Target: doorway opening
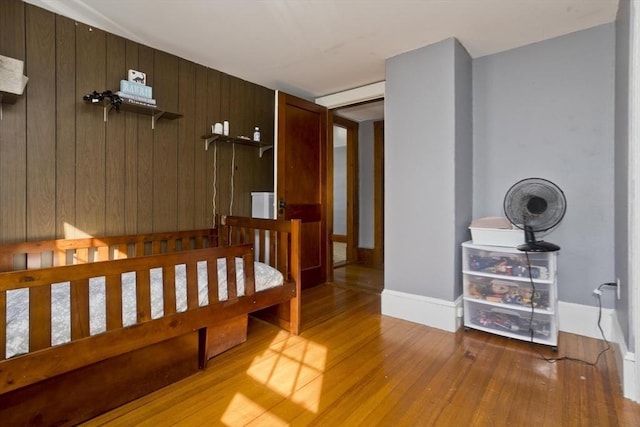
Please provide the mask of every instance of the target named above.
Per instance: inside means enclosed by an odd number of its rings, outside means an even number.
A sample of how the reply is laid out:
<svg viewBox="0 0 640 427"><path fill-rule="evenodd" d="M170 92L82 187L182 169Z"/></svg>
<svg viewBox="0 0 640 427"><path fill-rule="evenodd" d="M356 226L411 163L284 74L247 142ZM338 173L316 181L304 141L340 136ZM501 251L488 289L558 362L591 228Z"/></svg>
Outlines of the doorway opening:
<svg viewBox="0 0 640 427"><path fill-rule="evenodd" d="M330 119L332 135L332 143L330 167L332 171L329 175L332 182L332 206L331 233L330 238L334 268L355 262L357 258L357 251L358 231L357 226L358 204L358 123L339 116L333 115Z"/></svg>
<svg viewBox="0 0 640 427"><path fill-rule="evenodd" d="M329 133L332 140L329 146L329 173L330 207L329 212L333 212L329 246L334 262L334 268L347 264L358 264L366 266L383 267L383 240L384 148L384 102L382 98L371 101L337 108L329 111Z"/></svg>

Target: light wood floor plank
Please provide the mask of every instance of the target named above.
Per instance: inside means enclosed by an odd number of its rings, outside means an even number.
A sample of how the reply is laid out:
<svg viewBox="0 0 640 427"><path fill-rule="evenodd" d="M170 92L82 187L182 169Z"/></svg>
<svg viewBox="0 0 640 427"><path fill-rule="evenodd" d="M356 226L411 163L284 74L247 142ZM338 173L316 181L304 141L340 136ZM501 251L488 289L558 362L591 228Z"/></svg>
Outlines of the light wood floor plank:
<svg viewBox="0 0 640 427"><path fill-rule="evenodd" d="M561 333L557 353L546 347L471 330L453 334L380 314L380 292L383 288L383 270L349 266L336 270L336 284L328 284L305 290L303 294L303 334L293 336L259 320L250 319L248 341L211 360L207 370L107 413L85 424L124 426L137 425L308 426L640 426L640 405L622 398L612 349L605 353L596 367L573 361L546 362L540 355L552 358L565 355L594 362L603 345L603 341Z"/></svg>

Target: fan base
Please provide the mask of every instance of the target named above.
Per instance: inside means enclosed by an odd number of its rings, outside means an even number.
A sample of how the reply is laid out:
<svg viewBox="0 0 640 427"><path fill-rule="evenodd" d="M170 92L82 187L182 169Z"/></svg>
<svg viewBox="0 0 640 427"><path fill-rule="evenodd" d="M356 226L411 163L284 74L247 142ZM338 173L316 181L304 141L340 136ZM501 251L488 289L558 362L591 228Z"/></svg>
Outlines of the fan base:
<svg viewBox="0 0 640 427"><path fill-rule="evenodd" d="M561 248L559 246L549 242L541 241L536 241L532 242L529 242L518 246L517 249L521 251L528 252L550 252L557 251Z"/></svg>

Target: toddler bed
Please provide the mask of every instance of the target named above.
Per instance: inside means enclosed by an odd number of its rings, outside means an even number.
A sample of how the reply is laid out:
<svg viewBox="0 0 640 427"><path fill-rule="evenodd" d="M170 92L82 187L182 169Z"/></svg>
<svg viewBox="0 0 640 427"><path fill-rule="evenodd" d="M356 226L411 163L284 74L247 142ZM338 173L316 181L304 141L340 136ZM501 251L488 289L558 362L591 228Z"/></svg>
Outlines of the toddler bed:
<svg viewBox="0 0 640 427"><path fill-rule="evenodd" d="M0 326L0 419L8 424L74 424L205 368L208 358L245 340L248 313L272 306L278 307L264 317L295 333L299 331L299 222L223 217L217 230L207 230L100 238L61 240L0 245ZM253 244L271 256L267 263L254 263ZM269 279L263 279L263 271L270 271Z"/></svg>

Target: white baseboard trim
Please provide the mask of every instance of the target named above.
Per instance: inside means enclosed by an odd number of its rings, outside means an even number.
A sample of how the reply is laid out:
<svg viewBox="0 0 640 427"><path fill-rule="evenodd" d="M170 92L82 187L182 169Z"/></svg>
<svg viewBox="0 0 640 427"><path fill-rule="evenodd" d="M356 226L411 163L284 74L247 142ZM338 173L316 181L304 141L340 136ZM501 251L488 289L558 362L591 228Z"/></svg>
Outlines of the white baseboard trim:
<svg viewBox="0 0 640 427"><path fill-rule="evenodd" d="M560 331L571 333L597 339L603 339L597 325L598 319L598 307L558 301L558 318ZM614 333L614 326L615 310L603 308L600 323L607 340L610 340Z"/></svg>
<svg viewBox="0 0 640 427"><path fill-rule="evenodd" d="M457 331L462 325L462 296L454 301L450 301L385 289L382 293L381 298L381 313L385 315L417 323L451 332Z"/></svg>
<svg viewBox="0 0 640 427"><path fill-rule="evenodd" d="M612 348L623 394L625 398L638 402L640 398L637 394L635 354L628 350L623 332L614 309L602 309L601 321L600 323L606 339ZM597 307L558 301L558 308L559 330L565 332L602 340L602 335L597 327L599 307Z"/></svg>

